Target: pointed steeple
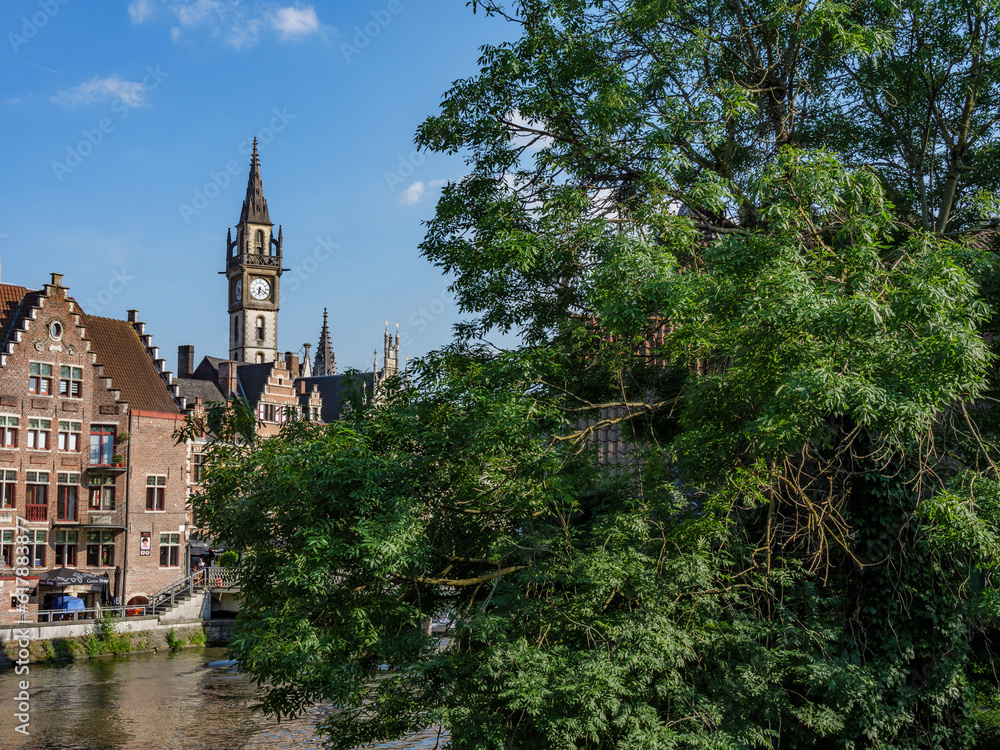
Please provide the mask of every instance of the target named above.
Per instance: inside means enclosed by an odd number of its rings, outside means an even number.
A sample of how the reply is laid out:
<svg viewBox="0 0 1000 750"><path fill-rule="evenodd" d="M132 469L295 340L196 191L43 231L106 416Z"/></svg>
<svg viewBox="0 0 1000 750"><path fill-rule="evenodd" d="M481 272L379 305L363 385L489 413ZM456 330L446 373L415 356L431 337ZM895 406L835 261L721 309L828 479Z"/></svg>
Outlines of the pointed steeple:
<svg viewBox="0 0 1000 750"><path fill-rule="evenodd" d="M307 343L303 343L304 354L299 375L297 376L304 378L308 378L312 377L312 367L310 359L310 354L311 344Z"/></svg>
<svg viewBox="0 0 1000 750"><path fill-rule="evenodd" d="M313 375L318 376L337 375L337 370L328 328L328 313L326 308L324 308L323 323L315 361L314 371Z"/></svg>
<svg viewBox="0 0 1000 750"><path fill-rule="evenodd" d="M240 223L248 222L258 224L272 225L269 218L267 203L263 196L262 185L257 147L257 139L254 138L252 155L246 195L241 212Z"/></svg>

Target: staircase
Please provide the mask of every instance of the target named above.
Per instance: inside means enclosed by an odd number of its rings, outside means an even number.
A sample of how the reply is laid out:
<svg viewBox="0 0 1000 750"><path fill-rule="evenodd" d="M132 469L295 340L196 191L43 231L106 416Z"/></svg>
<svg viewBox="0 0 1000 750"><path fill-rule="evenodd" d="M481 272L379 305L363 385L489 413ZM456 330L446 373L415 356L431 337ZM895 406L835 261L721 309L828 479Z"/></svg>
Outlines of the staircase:
<svg viewBox="0 0 1000 750"><path fill-rule="evenodd" d="M152 595L147 606L150 613L158 616L161 621L184 621L209 619L209 595L207 591L207 571L203 569L173 583Z"/></svg>

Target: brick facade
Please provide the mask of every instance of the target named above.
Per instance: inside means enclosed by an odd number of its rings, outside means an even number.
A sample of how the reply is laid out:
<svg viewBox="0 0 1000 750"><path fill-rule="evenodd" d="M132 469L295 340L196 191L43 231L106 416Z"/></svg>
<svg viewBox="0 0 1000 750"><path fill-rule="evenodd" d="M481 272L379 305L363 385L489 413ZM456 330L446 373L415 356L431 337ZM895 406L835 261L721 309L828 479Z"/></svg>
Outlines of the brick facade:
<svg viewBox="0 0 1000 750"><path fill-rule="evenodd" d="M33 542L30 562L31 578L61 566L107 575L113 584L118 567L121 601L153 593L186 574L185 548L191 525L187 506L187 446L174 444L172 433L183 417L153 360L140 323L87 317L63 287L60 275L53 274L52 282L36 293L25 289L21 302L0 325L4 335L0 357L0 479L11 486L0 490L0 622L21 614L11 608L14 585L13 535L16 529L29 532ZM160 534L180 550L161 567ZM43 585L36 590L28 610L36 610L44 593L65 593ZM77 592L90 605L100 594L82 586ZM150 533L149 555L140 555L141 532ZM153 476L152 509L147 509L147 484ZM141 410L144 400L166 411Z"/></svg>

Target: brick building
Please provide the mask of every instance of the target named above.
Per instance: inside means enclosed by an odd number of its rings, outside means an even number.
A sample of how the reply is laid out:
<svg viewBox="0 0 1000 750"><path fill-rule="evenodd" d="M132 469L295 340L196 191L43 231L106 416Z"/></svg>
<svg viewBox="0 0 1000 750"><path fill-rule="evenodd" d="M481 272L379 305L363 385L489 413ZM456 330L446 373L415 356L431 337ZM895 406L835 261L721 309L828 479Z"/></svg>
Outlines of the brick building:
<svg viewBox="0 0 1000 750"><path fill-rule="evenodd" d="M15 531L29 537L29 581L36 586L29 609L37 610L46 593L75 593L91 606L101 595L92 585L56 590L36 584L46 571L64 567L107 576L114 596L124 602L139 602L186 574L185 550L191 526L187 502L187 445L176 445L172 435L183 415L157 352L134 310L125 321L87 315L67 292L58 273L51 280L40 290L0 283L0 565L0 619L17 616L12 606Z"/></svg>

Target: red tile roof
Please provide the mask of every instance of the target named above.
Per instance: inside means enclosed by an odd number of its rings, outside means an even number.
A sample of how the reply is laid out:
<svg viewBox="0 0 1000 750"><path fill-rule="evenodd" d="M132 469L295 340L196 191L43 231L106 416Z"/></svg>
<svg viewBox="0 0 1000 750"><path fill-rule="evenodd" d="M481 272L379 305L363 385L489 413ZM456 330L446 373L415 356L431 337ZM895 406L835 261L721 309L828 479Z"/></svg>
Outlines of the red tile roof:
<svg viewBox="0 0 1000 750"><path fill-rule="evenodd" d="M29 290L24 287L5 284L0 284L0 343L5 339L10 326L14 321L17 310L26 294Z"/></svg>
<svg viewBox="0 0 1000 750"><path fill-rule="evenodd" d="M122 400L127 401L132 409L166 413L179 413L179 409L168 388L135 330L129 322L83 314L80 322L85 328L93 350L97 356L96 364L104 365L104 374L112 379L112 387L120 391Z"/></svg>

